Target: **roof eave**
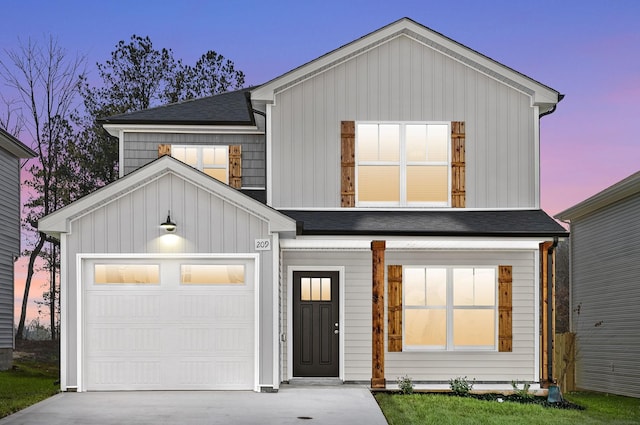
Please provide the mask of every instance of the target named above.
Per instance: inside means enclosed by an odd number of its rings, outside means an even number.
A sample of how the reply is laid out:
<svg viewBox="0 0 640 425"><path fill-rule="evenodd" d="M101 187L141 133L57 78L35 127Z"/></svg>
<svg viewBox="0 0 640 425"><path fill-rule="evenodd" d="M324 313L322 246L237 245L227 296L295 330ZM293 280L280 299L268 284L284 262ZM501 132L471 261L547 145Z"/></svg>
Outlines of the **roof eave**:
<svg viewBox="0 0 640 425"><path fill-rule="evenodd" d="M564 221L569 221L585 215L626 198L640 193L640 170L630 176L601 191L587 199L555 215L554 218Z"/></svg>
<svg viewBox="0 0 640 425"><path fill-rule="evenodd" d="M131 132L161 132L199 134L264 134L264 131L259 130L257 126L249 124L245 125L220 125L198 124L190 124L178 123L174 124L158 123L149 123L145 124L131 123L106 123L102 126L108 133L115 137L119 137L120 131Z"/></svg>
<svg viewBox="0 0 640 425"><path fill-rule="evenodd" d="M4 149L13 155L18 158L32 158L37 156L37 153L25 145L19 140L17 138L6 131L0 127L0 148Z"/></svg>
<svg viewBox="0 0 640 425"><path fill-rule="evenodd" d="M526 232L522 231L506 232L467 232L445 231L395 231L373 230L349 230L345 231L331 230L320 230L306 229L302 228L298 235L303 236L399 236L422 237L491 237L544 238L548 239L556 237L565 238L569 236L569 232L565 231L551 232Z"/></svg>

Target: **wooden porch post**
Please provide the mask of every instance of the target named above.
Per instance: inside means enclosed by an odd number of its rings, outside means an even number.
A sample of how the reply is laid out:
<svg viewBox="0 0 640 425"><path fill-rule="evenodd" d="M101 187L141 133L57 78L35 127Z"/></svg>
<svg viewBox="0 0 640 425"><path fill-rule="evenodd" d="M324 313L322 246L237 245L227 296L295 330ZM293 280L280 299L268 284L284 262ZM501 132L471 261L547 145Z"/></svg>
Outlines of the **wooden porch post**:
<svg viewBox="0 0 640 425"><path fill-rule="evenodd" d="M372 259L372 369L371 388L386 388L384 368L384 276L385 260L384 255L386 246L385 241L371 241Z"/></svg>
<svg viewBox="0 0 640 425"><path fill-rule="evenodd" d="M540 379L542 387L547 387L549 383L554 382L555 365L552 364L553 373L549 374L549 362L553 360L549 356L550 348L553 349L553 343L555 336L555 252L553 252L550 265L549 263L548 252L553 246L553 242L544 242L540 244L540 272L541 276L540 295L541 299L540 320L540 340L541 368ZM549 281L548 267L551 267L552 271L551 281ZM549 316L553 317L549 324ZM549 311L551 308L551 316Z"/></svg>

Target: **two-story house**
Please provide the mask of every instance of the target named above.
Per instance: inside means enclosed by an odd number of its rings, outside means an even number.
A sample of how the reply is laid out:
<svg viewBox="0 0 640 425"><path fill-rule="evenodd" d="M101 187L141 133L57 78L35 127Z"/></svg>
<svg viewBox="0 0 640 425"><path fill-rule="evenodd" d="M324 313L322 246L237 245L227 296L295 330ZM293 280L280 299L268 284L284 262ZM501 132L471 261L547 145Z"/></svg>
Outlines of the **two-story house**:
<svg viewBox="0 0 640 425"><path fill-rule="evenodd" d="M426 387L439 387L458 375L510 389L512 379L540 383L554 375L548 358L553 330L546 303L553 285L553 239L566 236L566 231L540 209L539 119L554 111L562 96L552 89L411 20L401 19L257 87L108 118L103 126L119 139L121 179L41 220L38 228L62 240L62 390L186 389L232 389L277 390L282 382L307 379L367 383L379 388L405 374Z"/></svg>
<svg viewBox="0 0 640 425"><path fill-rule="evenodd" d="M36 153L5 130L0 127L0 193L2 197L0 204L0 219L4 224L0 230L0 370L5 370L11 368L13 357L14 339L14 265L16 260L21 254L20 221L20 178L21 160L35 157Z"/></svg>

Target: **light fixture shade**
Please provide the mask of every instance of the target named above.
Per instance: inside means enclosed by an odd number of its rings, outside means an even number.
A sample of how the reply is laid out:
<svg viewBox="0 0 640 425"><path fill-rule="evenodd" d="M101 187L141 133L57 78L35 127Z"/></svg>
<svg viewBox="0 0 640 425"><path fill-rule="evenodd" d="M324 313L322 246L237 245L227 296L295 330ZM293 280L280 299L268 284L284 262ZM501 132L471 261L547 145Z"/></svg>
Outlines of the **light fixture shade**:
<svg viewBox="0 0 640 425"><path fill-rule="evenodd" d="M165 222L161 223L160 226L168 232L173 232L176 230L177 226L171 219L170 215L170 211L169 211Z"/></svg>

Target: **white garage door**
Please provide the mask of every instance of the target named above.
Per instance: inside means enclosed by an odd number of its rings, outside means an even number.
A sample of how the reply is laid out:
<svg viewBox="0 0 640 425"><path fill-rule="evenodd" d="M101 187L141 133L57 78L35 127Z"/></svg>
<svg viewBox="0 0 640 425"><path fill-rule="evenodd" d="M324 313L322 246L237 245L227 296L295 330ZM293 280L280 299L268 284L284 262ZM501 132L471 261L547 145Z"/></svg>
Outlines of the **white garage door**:
<svg viewBox="0 0 640 425"><path fill-rule="evenodd" d="M254 389L255 329L255 300L254 259L212 259L138 258L134 259L84 259L83 264L84 287L83 356L83 380L85 390L169 390Z"/></svg>

